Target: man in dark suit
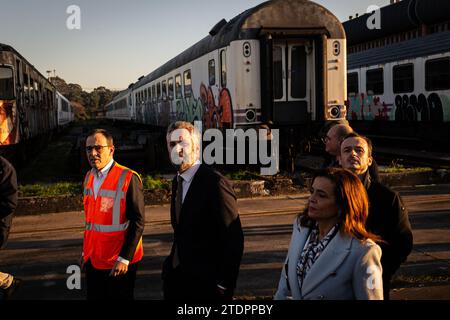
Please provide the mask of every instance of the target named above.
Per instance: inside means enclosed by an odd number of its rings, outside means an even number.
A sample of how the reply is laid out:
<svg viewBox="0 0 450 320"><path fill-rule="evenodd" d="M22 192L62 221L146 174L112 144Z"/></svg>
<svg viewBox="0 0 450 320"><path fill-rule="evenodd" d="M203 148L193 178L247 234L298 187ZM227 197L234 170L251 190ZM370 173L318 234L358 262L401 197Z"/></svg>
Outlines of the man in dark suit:
<svg viewBox="0 0 450 320"><path fill-rule="evenodd" d="M87 300L108 299L121 299L130 300L134 298L134 287L138 265L143 256L142 236L145 222L145 214L143 190L141 179L137 173L115 162L113 156L115 150L112 135L104 129L96 129L90 133L86 141L86 150L88 161L92 168L86 175L84 183L84 197L83 201L86 221L83 246L82 265L86 269L87 295Z"/></svg>
<svg viewBox="0 0 450 320"><path fill-rule="evenodd" d="M173 164L177 167L178 172L172 184L171 221L174 232L174 240L170 254L164 261L162 273L164 300L214 300L231 299L236 285L243 249L244 239L240 219L238 214L236 197L228 180L215 171L200 163L200 147L201 135L191 123L179 121L170 125L167 132L167 142L169 155Z"/></svg>
<svg viewBox="0 0 450 320"><path fill-rule="evenodd" d="M366 222L367 230L380 236L385 241L379 244L382 250L381 262L383 270L383 281L384 299L389 300L390 283L391 278L410 253L413 245L413 236L408 216L408 212L404 205L400 195L381 183L373 180L368 169L372 162L372 143L367 137L361 136L355 133L351 133L345 137L341 144L341 159L342 167L350 170L359 176L365 187L368 193L370 205L368 218Z"/></svg>
<svg viewBox="0 0 450 320"><path fill-rule="evenodd" d="M8 239L13 217L18 201L18 189L16 172L13 166L4 158L0 156L0 249L7 245L6 244ZM9 299L16 290L21 284L22 280L10 274L0 272L0 300L4 299L5 300Z"/></svg>
<svg viewBox="0 0 450 320"><path fill-rule="evenodd" d="M340 156L341 151L340 148L342 140L348 135L354 132L346 120L344 121L334 121L327 125L324 129L325 134L322 140L325 146L326 158L322 168L337 167L341 167ZM372 181L379 181L379 171L378 166L374 158L372 156L372 162L368 169L371 177Z"/></svg>

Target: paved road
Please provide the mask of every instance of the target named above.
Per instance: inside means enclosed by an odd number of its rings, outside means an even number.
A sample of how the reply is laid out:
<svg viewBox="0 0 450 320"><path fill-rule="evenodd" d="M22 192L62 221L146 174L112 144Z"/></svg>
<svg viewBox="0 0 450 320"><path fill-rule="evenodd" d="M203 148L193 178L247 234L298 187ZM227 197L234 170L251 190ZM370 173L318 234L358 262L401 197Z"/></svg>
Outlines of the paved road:
<svg viewBox="0 0 450 320"><path fill-rule="evenodd" d="M23 216L15 218L8 247L0 252L0 260L1 270L12 272L27 281L15 297L19 299L84 299L85 290L67 290L66 281L69 275L65 273L68 266L76 263L81 251L83 230L83 216L81 211L37 216ZM397 275L392 293L393 299L450 299L450 185L440 185L398 189L402 194L409 209L415 240L414 250ZM307 197L306 193L292 196L258 199L243 199L238 201L245 234L245 250L236 295L242 298L258 298L269 297L274 293L290 239L292 223L296 214L305 204ZM172 237L169 222L169 206L151 206L146 208L146 227L144 237L145 256L141 265L136 286L136 297L140 299L161 299L161 289L160 272L162 261L169 251Z"/></svg>

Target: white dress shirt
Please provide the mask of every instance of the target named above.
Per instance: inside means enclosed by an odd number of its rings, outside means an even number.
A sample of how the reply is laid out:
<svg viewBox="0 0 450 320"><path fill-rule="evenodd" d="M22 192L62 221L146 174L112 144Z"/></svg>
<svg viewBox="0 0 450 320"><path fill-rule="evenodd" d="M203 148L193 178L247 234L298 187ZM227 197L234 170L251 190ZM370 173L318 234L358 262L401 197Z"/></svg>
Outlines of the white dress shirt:
<svg viewBox="0 0 450 320"><path fill-rule="evenodd" d="M94 198L96 199L99 190L114 162L114 161L112 158L105 167L99 171L93 167L92 172L94 176L93 186L94 192Z"/></svg>
<svg viewBox="0 0 450 320"><path fill-rule="evenodd" d="M198 159L191 167L182 173L178 173L183 179L183 189L182 202L183 204L186 195L193 179L201 163Z"/></svg>

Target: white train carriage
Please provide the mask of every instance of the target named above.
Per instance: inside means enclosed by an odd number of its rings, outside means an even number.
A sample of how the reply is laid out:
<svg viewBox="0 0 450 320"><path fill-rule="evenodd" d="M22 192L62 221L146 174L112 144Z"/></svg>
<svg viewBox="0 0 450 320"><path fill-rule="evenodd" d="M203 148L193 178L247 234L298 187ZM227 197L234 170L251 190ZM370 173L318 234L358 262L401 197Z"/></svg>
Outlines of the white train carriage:
<svg viewBox="0 0 450 320"><path fill-rule="evenodd" d="M348 65L348 119L356 122L377 120L389 123L397 122L427 125L435 130L437 122L446 126L450 121L450 2L446 0L435 0L431 7L428 0L407 0L382 8L380 13L382 29L368 30L366 25L369 14L344 22L347 34L349 46Z"/></svg>
<svg viewBox="0 0 450 320"><path fill-rule="evenodd" d="M131 86L116 97L107 107L107 118L130 120L151 125L164 127L174 120L202 121L204 128L240 128L257 127L267 122L273 127L290 127L300 128L311 122L343 119L346 115L346 46L345 33L339 20L325 8L313 2L304 0L272 0L250 9L227 22L223 20L216 25L205 38Z"/></svg>
<svg viewBox="0 0 450 320"><path fill-rule="evenodd" d="M58 114L58 126L61 127L67 126L69 124L74 120L74 116L73 109L71 105L69 100L62 95L61 93L57 92L56 93L56 99Z"/></svg>
<svg viewBox="0 0 450 320"><path fill-rule="evenodd" d="M132 115L133 103L131 97L131 90L129 89L119 93L119 94L115 96L111 102L106 105L106 118L110 119L119 120L124 120L129 121L135 118L133 114Z"/></svg>

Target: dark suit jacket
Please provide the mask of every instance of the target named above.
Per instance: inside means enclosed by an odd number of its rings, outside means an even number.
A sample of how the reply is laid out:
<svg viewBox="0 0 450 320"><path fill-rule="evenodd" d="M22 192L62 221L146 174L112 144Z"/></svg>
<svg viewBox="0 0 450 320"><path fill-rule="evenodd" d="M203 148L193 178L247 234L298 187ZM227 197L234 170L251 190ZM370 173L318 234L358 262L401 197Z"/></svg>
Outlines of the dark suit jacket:
<svg viewBox="0 0 450 320"><path fill-rule="evenodd" d="M144 199L143 186L141 181L136 174L133 174L126 196L126 209L125 214L130 223L129 225L127 234L119 256L131 262L133 258L136 248L143 234L145 223L145 204Z"/></svg>
<svg viewBox="0 0 450 320"><path fill-rule="evenodd" d="M383 278L384 286L388 288L391 277L405 260L412 250L413 242L413 237L407 211L399 194L378 182L374 181L367 188L370 205L368 218L366 224L368 230L380 236L387 243L379 243L382 250L382 255L381 260L383 271Z"/></svg>
<svg viewBox="0 0 450 320"><path fill-rule="evenodd" d="M6 245L10 230L12 222L12 218L17 205L18 199L18 188L17 181L16 172L13 166L4 158L0 156L0 248Z"/></svg>
<svg viewBox="0 0 450 320"><path fill-rule="evenodd" d="M179 225L176 221L175 202L177 183L176 177L172 183L171 221L174 231L174 243L170 254L165 261L163 267L163 277L172 270L172 263L175 243L177 245L181 270L186 276L191 278L194 282L203 287L214 288L218 285L224 286L231 295L236 285L243 249L244 239L240 219L238 214L236 197L229 181L220 174L204 165L200 165L192 181L184 200L181 211Z"/></svg>

